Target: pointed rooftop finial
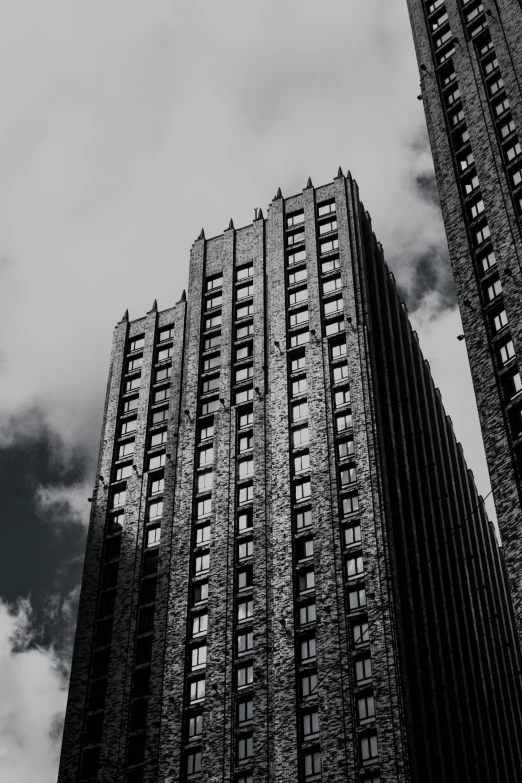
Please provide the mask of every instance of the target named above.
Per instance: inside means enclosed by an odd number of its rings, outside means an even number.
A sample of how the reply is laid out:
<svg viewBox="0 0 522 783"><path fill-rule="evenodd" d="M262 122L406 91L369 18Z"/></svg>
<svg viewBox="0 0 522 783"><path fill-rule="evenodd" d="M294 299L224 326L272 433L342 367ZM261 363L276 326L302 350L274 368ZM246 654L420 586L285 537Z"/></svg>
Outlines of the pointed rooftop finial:
<svg viewBox="0 0 522 783"><path fill-rule="evenodd" d="M233 219L231 218L229 223L228 230L234 229Z"/></svg>
<svg viewBox="0 0 522 783"><path fill-rule="evenodd" d="M306 188L307 189L313 187L312 182L310 176L307 181Z"/></svg>
<svg viewBox="0 0 522 783"><path fill-rule="evenodd" d="M186 301L186 291L184 288L181 296L181 300L179 300L183 302Z"/></svg>
<svg viewBox="0 0 522 783"><path fill-rule="evenodd" d="M153 303L152 310L153 311L157 311L157 300L155 299Z"/></svg>
<svg viewBox="0 0 522 783"><path fill-rule="evenodd" d="M258 213L258 220L262 220L263 219L263 215L262 208L259 208Z"/></svg>
<svg viewBox="0 0 522 783"><path fill-rule="evenodd" d="M282 194L280 186L277 191L276 195L274 198L274 200L280 199L282 198Z"/></svg>
<svg viewBox="0 0 522 783"><path fill-rule="evenodd" d="M129 312L127 308L121 320L122 324L124 322L128 322L129 318Z"/></svg>
<svg viewBox="0 0 522 783"><path fill-rule="evenodd" d="M204 228L202 228L200 233L198 239L205 239L205 235Z"/></svg>
<svg viewBox="0 0 522 783"><path fill-rule="evenodd" d="M339 165L337 176L339 177L343 177L343 172L341 167Z"/></svg>

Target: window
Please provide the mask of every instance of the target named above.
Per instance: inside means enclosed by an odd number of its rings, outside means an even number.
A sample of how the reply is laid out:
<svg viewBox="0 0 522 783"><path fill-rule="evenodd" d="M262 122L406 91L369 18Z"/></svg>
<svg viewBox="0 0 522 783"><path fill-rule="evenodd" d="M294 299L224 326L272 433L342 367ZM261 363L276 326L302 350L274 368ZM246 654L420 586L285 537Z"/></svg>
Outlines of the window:
<svg viewBox="0 0 522 783"><path fill-rule="evenodd" d="M364 573L363 560L362 555L352 557L347 560L347 575L349 579L355 578L359 576Z"/></svg>
<svg viewBox="0 0 522 783"><path fill-rule="evenodd" d="M354 464L340 470L340 483L342 488L354 483L357 477L356 468Z"/></svg>
<svg viewBox="0 0 522 783"><path fill-rule="evenodd" d="M200 603L208 599L208 581L204 581L198 583L194 586L193 599L194 604Z"/></svg>
<svg viewBox="0 0 522 783"><path fill-rule="evenodd" d="M336 276L338 277L331 278L323 282L323 294L328 294L341 288L342 288L342 282L340 276Z"/></svg>
<svg viewBox="0 0 522 783"><path fill-rule="evenodd" d="M466 20L468 23L478 16L484 9L482 3L479 3L479 4L466 14Z"/></svg>
<svg viewBox="0 0 522 783"><path fill-rule="evenodd" d="M203 395L204 394L217 391L219 389L220 381L220 375L218 374L206 379L202 383L201 391Z"/></svg>
<svg viewBox="0 0 522 783"><path fill-rule="evenodd" d="M133 352L140 349L144 347L144 336L140 336L131 340L129 347L129 352Z"/></svg>
<svg viewBox="0 0 522 783"><path fill-rule="evenodd" d="M172 357L173 347L171 346L167 346L169 347L164 348L159 351L158 350L157 358L157 362L162 362L167 360L171 358Z"/></svg>
<svg viewBox="0 0 522 783"><path fill-rule="evenodd" d="M522 381L521 376L519 371L515 371L509 378L511 390L511 396L514 396L519 393L522 389Z"/></svg>
<svg viewBox="0 0 522 783"><path fill-rule="evenodd" d="M161 537L161 528L158 526L147 530L147 547L151 547L159 544Z"/></svg>
<svg viewBox="0 0 522 783"><path fill-rule="evenodd" d="M308 309L303 309L296 312L292 312L290 315L290 328L295 327L307 322L309 318L309 314Z"/></svg>
<svg viewBox="0 0 522 783"><path fill-rule="evenodd" d="M451 29L450 31L449 29L440 36L435 38L434 41L435 48L439 48L451 38L452 36Z"/></svg>
<svg viewBox="0 0 522 783"><path fill-rule="evenodd" d="M289 254L287 259L288 265L292 265L298 263L306 261L306 252L304 249Z"/></svg>
<svg viewBox="0 0 522 783"><path fill-rule="evenodd" d="M505 364L511 360L515 356L514 345L511 339L500 346L499 351L500 359L502 364Z"/></svg>
<svg viewBox="0 0 522 783"><path fill-rule="evenodd" d="M211 513L212 509L212 500L210 497L205 499L198 502L197 507L197 518L199 519L207 516Z"/></svg>
<svg viewBox="0 0 522 783"><path fill-rule="evenodd" d="M292 421L295 422L308 417L308 404L306 401L292 405Z"/></svg>
<svg viewBox="0 0 522 783"><path fill-rule="evenodd" d="M357 522L353 525L346 527L344 532L345 544L348 546L361 542L361 532L360 523Z"/></svg>
<svg viewBox="0 0 522 783"><path fill-rule="evenodd" d="M358 497L357 493L352 493L342 498L342 510L344 515L347 515L356 511L359 509L359 504Z"/></svg>
<svg viewBox="0 0 522 783"><path fill-rule="evenodd" d="M236 270L236 279L238 282L253 277L253 265L249 264L241 267Z"/></svg>
<svg viewBox="0 0 522 783"><path fill-rule="evenodd" d="M238 448L240 453L249 450L253 448L253 433L248 433L239 437L239 444Z"/></svg>
<svg viewBox="0 0 522 783"><path fill-rule="evenodd" d="M300 607L299 611L299 615L300 627L303 627L312 623L316 621L316 606L315 601L314 603L310 603Z"/></svg>
<svg viewBox="0 0 522 783"><path fill-rule="evenodd" d="M248 411L246 412L241 412L239 416L239 428L242 429L253 425L253 411Z"/></svg>
<svg viewBox="0 0 522 783"><path fill-rule="evenodd" d="M242 325L236 329L236 340L240 340L253 335L253 323L252 322Z"/></svg>
<svg viewBox="0 0 522 783"><path fill-rule="evenodd" d="M469 210L470 218L474 219L484 212L484 200L480 199L470 206Z"/></svg>
<svg viewBox="0 0 522 783"><path fill-rule="evenodd" d="M306 329L306 331L302 331L292 334L290 338L290 347L297 347L301 345L307 344L309 341L309 333Z"/></svg>
<svg viewBox="0 0 522 783"><path fill-rule="evenodd" d="M334 403L336 408L341 407L350 403L351 399L350 389L351 388L347 387L334 393Z"/></svg>
<svg viewBox="0 0 522 783"><path fill-rule="evenodd" d="M489 302L493 300L502 293L502 286L500 281L501 280L497 279L486 287L486 297Z"/></svg>
<svg viewBox="0 0 522 783"><path fill-rule="evenodd" d="M130 440L123 443L119 446L118 453L118 460L126 456L130 455L134 453L135 444L134 440Z"/></svg>
<svg viewBox="0 0 522 783"><path fill-rule="evenodd" d="M372 674L371 657L367 657L356 660L355 665L355 677L357 685L365 684L367 682L371 681Z"/></svg>
<svg viewBox="0 0 522 783"><path fill-rule="evenodd" d="M510 106L507 96L499 101L494 105L494 109L497 117L502 115Z"/></svg>
<svg viewBox="0 0 522 783"><path fill-rule="evenodd" d="M340 364L334 365L332 374L334 383L340 382L348 377L348 367L346 363L342 363Z"/></svg>
<svg viewBox="0 0 522 783"><path fill-rule="evenodd" d="M506 157L509 163L511 161L521 153L521 146L518 141L506 149Z"/></svg>
<svg viewBox="0 0 522 783"><path fill-rule="evenodd" d="M465 116L462 108L460 108L452 113L451 112L450 119L451 123L454 127L458 125L459 123L463 121Z"/></svg>
<svg viewBox="0 0 522 783"><path fill-rule="evenodd" d="M238 464L238 469L239 479L244 479L253 476L254 470L254 462L252 458L240 460Z"/></svg>
<svg viewBox="0 0 522 783"><path fill-rule="evenodd" d="M221 326L222 322L222 313L215 313L217 314L206 317L204 323L204 330L209 330Z"/></svg>
<svg viewBox="0 0 522 783"><path fill-rule="evenodd" d="M303 268L289 274L288 281L289 285L291 285L302 282L307 280L307 268Z"/></svg>
<svg viewBox="0 0 522 783"><path fill-rule="evenodd" d="M300 658L302 664L309 661L315 660L316 656L316 641L314 636L301 640L300 645Z"/></svg>
<svg viewBox="0 0 522 783"><path fill-rule="evenodd" d="M235 375L235 383L237 383L253 378L253 365L247 365L240 368L236 370Z"/></svg>
<svg viewBox="0 0 522 783"><path fill-rule="evenodd" d="M309 570L299 572L298 585L300 594L313 590L315 587L315 573L313 569L307 569Z"/></svg>
<svg viewBox="0 0 522 783"><path fill-rule="evenodd" d="M249 632L238 635L237 647L238 655L242 655L252 650L253 648L253 632L249 630Z"/></svg>
<svg viewBox="0 0 522 783"><path fill-rule="evenodd" d="M168 419L168 408L162 408L153 412L151 422L152 425L160 424Z"/></svg>
<svg viewBox="0 0 522 783"><path fill-rule="evenodd" d="M339 333L339 332L344 331L345 327L344 320L342 319L335 319L337 320L330 321L326 324L325 328L325 332L326 336L328 336Z"/></svg>
<svg viewBox="0 0 522 783"><path fill-rule="evenodd" d="M361 759L363 764L373 763L378 757L378 752L377 733L372 733L360 738L360 745Z"/></svg>
<svg viewBox="0 0 522 783"><path fill-rule="evenodd" d="M451 44L445 51L440 53L438 56L438 61L439 65L447 61L455 52L455 45Z"/></svg>
<svg viewBox="0 0 522 783"><path fill-rule="evenodd" d="M299 244L305 241L305 231L299 231L294 233L287 236L287 246L289 247L294 245Z"/></svg>
<svg viewBox="0 0 522 783"><path fill-rule="evenodd" d="M203 416L213 413L219 409L219 398L215 397L217 398L210 399L202 402L200 409L200 414Z"/></svg>
<svg viewBox="0 0 522 783"><path fill-rule="evenodd" d="M287 228L289 228L300 225L304 222L304 212L300 211L288 216L287 219Z"/></svg>
<svg viewBox="0 0 522 783"><path fill-rule="evenodd" d="M153 404L156 404L165 400L168 400L170 396L170 387L165 387L160 389L159 389L154 392Z"/></svg>
<svg viewBox="0 0 522 783"><path fill-rule="evenodd" d="M352 413L345 413L347 414L340 415L336 417L336 428L338 433L342 432L352 427Z"/></svg>
<svg viewBox="0 0 522 783"><path fill-rule="evenodd" d="M331 348L331 356L332 360L347 355L347 346L345 342L340 343L334 343Z"/></svg>
<svg viewBox="0 0 522 783"><path fill-rule="evenodd" d="M191 653L191 666L192 670L196 670L202 668L206 666L207 654L207 649L206 645L202 645L197 647L192 648Z"/></svg>
<svg viewBox="0 0 522 783"><path fill-rule="evenodd" d="M327 253L338 249L338 238L332 238L334 239L326 240L320 242L320 254L323 255Z"/></svg>
<svg viewBox="0 0 522 783"><path fill-rule="evenodd" d="M213 474L212 470L205 470L207 471L200 472L197 477L197 492L203 492L212 489L213 483Z"/></svg>
<svg viewBox="0 0 522 783"><path fill-rule="evenodd" d="M208 543L210 540L211 530L210 523L205 525L199 526L196 529L196 545L199 546Z"/></svg>
<svg viewBox="0 0 522 783"><path fill-rule="evenodd" d="M240 570L237 575L237 581L238 591L242 591L251 588L253 583L253 571L251 566Z"/></svg>
<svg viewBox="0 0 522 783"><path fill-rule="evenodd" d="M238 603L238 612L237 617L239 623L244 622L250 619L253 615L253 599L248 599Z"/></svg>
<svg viewBox="0 0 522 783"><path fill-rule="evenodd" d="M157 370L155 374L155 383L163 381L171 377L171 366L166 366L161 369Z"/></svg>
<svg viewBox="0 0 522 783"><path fill-rule="evenodd" d="M205 309L208 310L213 309L222 305L223 299L222 294L216 296L208 297L205 301Z"/></svg>
<svg viewBox="0 0 522 783"><path fill-rule="evenodd" d="M243 560L253 556L253 539L247 539L241 541L238 545L238 560Z"/></svg>
<svg viewBox="0 0 522 783"><path fill-rule="evenodd" d="M318 204L317 211L319 217L323 217L330 214L335 213L336 209L335 200L325 202Z"/></svg>
<svg viewBox="0 0 522 783"><path fill-rule="evenodd" d="M235 397L235 405L243 404L252 400L253 398L253 387L244 388L240 391L236 392Z"/></svg>
<svg viewBox="0 0 522 783"><path fill-rule="evenodd" d="M432 19L431 24L431 28L433 32L435 30L441 26L448 20L448 16L447 12L443 10L438 16Z"/></svg>
<svg viewBox="0 0 522 783"><path fill-rule="evenodd" d="M253 783L253 778L251 773L247 773L238 777L236 783Z"/></svg>
<svg viewBox="0 0 522 783"><path fill-rule="evenodd" d="M484 243L490 236L490 230L488 225L484 224L481 228L475 231L474 234L475 245L478 246Z"/></svg>
<svg viewBox="0 0 522 783"><path fill-rule="evenodd" d="M253 755L253 735L249 735L237 739L237 761L238 765L246 764L250 761Z"/></svg>
<svg viewBox="0 0 522 783"><path fill-rule="evenodd" d="M311 509L304 509L297 512L296 517L296 526L298 530L303 529L312 525L312 514Z"/></svg>
<svg viewBox="0 0 522 783"><path fill-rule="evenodd" d="M139 397L134 397L124 401L122 411L123 414L128 413L137 409L139 402Z"/></svg>
<svg viewBox="0 0 522 783"><path fill-rule="evenodd" d="M292 431L292 441L295 449L298 446L308 446L308 438L309 436L308 427L299 427Z"/></svg>
<svg viewBox="0 0 522 783"><path fill-rule="evenodd" d="M308 291L307 286L299 289L291 291L289 295L289 304L294 305L307 300L308 298Z"/></svg>
<svg viewBox="0 0 522 783"><path fill-rule="evenodd" d="M221 357L219 353L217 353L203 360L203 371L205 372L213 370L220 367L221 363Z"/></svg>
<svg viewBox="0 0 522 783"><path fill-rule="evenodd" d="M207 423L202 425L200 429L199 436L199 440L202 441L206 440L212 437L214 433L213 423Z"/></svg>
<svg viewBox="0 0 522 783"><path fill-rule="evenodd" d="M319 714L317 710L313 711L314 712L305 713L302 717L303 739L306 741L318 737L319 733Z"/></svg>
<svg viewBox="0 0 522 783"><path fill-rule="evenodd" d="M154 470L161 467L165 467L166 457L165 453L161 453L154 456L150 457L149 462L149 470Z"/></svg>
<svg viewBox="0 0 522 783"><path fill-rule="evenodd" d="M222 274L212 278L207 278L206 283L206 292L211 291L222 287L223 282L223 278Z"/></svg>
<svg viewBox="0 0 522 783"><path fill-rule="evenodd" d="M237 688L243 688L248 686L253 683L253 665L249 663L249 665L237 668Z"/></svg>
<svg viewBox="0 0 522 783"><path fill-rule="evenodd" d="M136 376L126 381L124 389L124 393L126 393L140 388L141 384L141 376Z"/></svg>
<svg viewBox="0 0 522 783"><path fill-rule="evenodd" d="M303 675L301 679L301 692L303 700L306 700L316 695L317 695L318 677L316 672L311 673Z"/></svg>
<svg viewBox="0 0 522 783"><path fill-rule="evenodd" d="M459 99L460 99L460 91L458 87L455 87L454 89L446 94L446 103L448 107L452 105Z"/></svg>
<svg viewBox="0 0 522 783"><path fill-rule="evenodd" d="M150 448L156 447L166 443L167 439L167 430L159 430L161 431L155 432L151 435L150 444Z"/></svg>
<svg viewBox="0 0 522 783"><path fill-rule="evenodd" d="M486 255L482 256L481 261L483 272L486 272L497 264L496 259L494 251L490 250Z"/></svg>
<svg viewBox="0 0 522 783"><path fill-rule="evenodd" d="M208 571L209 567L209 559L210 555L207 551L206 553L199 555L195 558L195 571L196 575Z"/></svg>
<svg viewBox="0 0 522 783"><path fill-rule="evenodd" d="M319 780L321 779L321 758L319 749L304 754L304 774L306 783Z"/></svg>
<svg viewBox="0 0 522 783"><path fill-rule="evenodd" d="M294 468L295 474L309 469L310 465L309 452L305 452L294 457Z"/></svg>
<svg viewBox="0 0 522 783"><path fill-rule="evenodd" d="M202 714L198 714L189 718L189 732L188 730L189 741L195 737L199 737L202 733Z"/></svg>
<svg viewBox="0 0 522 783"><path fill-rule="evenodd" d="M472 192L479 187L479 180L476 174L464 181L464 187L466 195L468 195Z"/></svg>
<svg viewBox="0 0 522 783"><path fill-rule="evenodd" d="M190 702L193 703L201 700L205 698L205 679L203 678L191 682L190 687Z"/></svg>
<svg viewBox="0 0 522 783"><path fill-rule="evenodd" d="M489 87L490 95L494 95L501 90L504 86L503 81L501 77L500 77L490 82Z"/></svg>
<svg viewBox="0 0 522 783"><path fill-rule="evenodd" d="M311 493L311 487L310 482L311 481L307 480L296 483L295 488L295 498L296 502L300 502L302 500L310 497Z"/></svg>
<svg viewBox="0 0 522 783"><path fill-rule="evenodd" d="M159 335L159 342L162 342L173 337L173 333L174 329L173 325L171 325L160 330Z"/></svg>
<svg viewBox="0 0 522 783"><path fill-rule="evenodd" d="M163 477L159 478L152 478L150 486L150 495L156 494L164 490L164 478Z"/></svg>
<svg viewBox="0 0 522 783"><path fill-rule="evenodd" d="M300 372L298 371L306 369L306 356L305 352L300 354L292 357L291 362L291 373Z"/></svg>
<svg viewBox="0 0 522 783"><path fill-rule="evenodd" d="M319 226L319 234L320 236L333 231L337 230L337 221L338 220L334 219L329 221L321 223Z"/></svg>
<svg viewBox="0 0 522 783"><path fill-rule="evenodd" d="M459 158L460 162L461 170L465 170L474 163L474 157L473 152L469 151Z"/></svg>
<svg viewBox="0 0 522 783"><path fill-rule="evenodd" d="M143 360L143 356L139 356L132 359L128 362L127 368L127 372L131 372L140 369L142 365Z"/></svg>
<svg viewBox="0 0 522 783"><path fill-rule="evenodd" d="M249 699L237 702L237 725L240 726L249 723L253 720L253 699Z"/></svg>
<svg viewBox="0 0 522 783"><path fill-rule="evenodd" d="M197 637L207 633L208 625L208 613L203 613L205 614L200 614L193 617L192 628L192 636Z"/></svg>
<svg viewBox="0 0 522 783"><path fill-rule="evenodd" d="M253 296L253 284L248 284L238 288L236 292L236 299L237 301Z"/></svg>
<svg viewBox="0 0 522 783"><path fill-rule="evenodd" d="M503 310L493 317L493 323L495 331L499 331L507 325L508 321L506 312Z"/></svg>
<svg viewBox="0 0 522 783"><path fill-rule="evenodd" d="M502 138L505 138L512 133L515 129L515 125L513 119L511 118L499 128Z"/></svg>
<svg viewBox="0 0 522 783"><path fill-rule="evenodd" d="M321 265L321 271L323 275L327 273L335 270L340 269L340 260L338 256L336 256L322 262Z"/></svg>
<svg viewBox="0 0 522 783"><path fill-rule="evenodd" d="M343 310L343 300L342 296L337 298L329 300L324 303L324 310L325 316L330 315L339 311Z"/></svg>
<svg viewBox="0 0 522 783"><path fill-rule="evenodd" d="M352 628L352 635L354 646L357 646L364 643L369 642L369 638L368 621L363 622L355 623Z"/></svg>
<svg viewBox="0 0 522 783"><path fill-rule="evenodd" d="M199 451L199 467L204 466L209 464L213 462L214 451L212 445L206 448Z"/></svg>
<svg viewBox="0 0 522 783"><path fill-rule="evenodd" d="M483 36L481 41L479 45L479 52L480 56L483 56L489 51L493 48L493 44L488 32L488 35Z"/></svg>
<svg viewBox="0 0 522 783"><path fill-rule="evenodd" d="M117 468L115 473L114 480L119 481L127 478L131 476L133 471L132 464L128 463Z"/></svg>
<svg viewBox="0 0 522 783"><path fill-rule="evenodd" d="M238 498L238 503L243 504L248 503L253 501L253 484L248 485L244 486L239 489Z"/></svg>
<svg viewBox="0 0 522 783"><path fill-rule="evenodd" d="M203 349L205 351L213 349L221 346L222 337L221 336L221 332L218 332L211 335L204 340L204 344Z"/></svg>
<svg viewBox="0 0 522 783"><path fill-rule="evenodd" d="M251 357L253 352L253 347L252 343L248 343L241 346L236 349L235 360L238 361Z"/></svg>

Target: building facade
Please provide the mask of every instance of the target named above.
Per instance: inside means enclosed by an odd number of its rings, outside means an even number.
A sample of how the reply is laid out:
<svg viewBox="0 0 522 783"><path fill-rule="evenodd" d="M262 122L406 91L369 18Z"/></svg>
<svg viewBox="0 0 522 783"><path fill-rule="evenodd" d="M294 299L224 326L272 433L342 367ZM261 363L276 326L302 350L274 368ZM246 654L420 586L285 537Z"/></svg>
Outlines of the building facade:
<svg viewBox="0 0 522 783"><path fill-rule="evenodd" d="M407 0L421 75L421 88L447 236L499 524L519 630L522 634L522 404L520 366L522 359L522 238L521 229L522 207L522 39L522 6L518 0Z"/></svg>
<svg viewBox="0 0 522 783"><path fill-rule="evenodd" d="M94 490L59 782L100 781L107 783L307 783L352 780L366 783L522 780L522 701L520 653L502 556L458 444L353 181L340 172L332 183L284 199L278 190L265 219L260 210L252 224L207 240L203 232L192 248L188 293L174 308L130 322L126 315L115 331L97 478Z"/></svg>

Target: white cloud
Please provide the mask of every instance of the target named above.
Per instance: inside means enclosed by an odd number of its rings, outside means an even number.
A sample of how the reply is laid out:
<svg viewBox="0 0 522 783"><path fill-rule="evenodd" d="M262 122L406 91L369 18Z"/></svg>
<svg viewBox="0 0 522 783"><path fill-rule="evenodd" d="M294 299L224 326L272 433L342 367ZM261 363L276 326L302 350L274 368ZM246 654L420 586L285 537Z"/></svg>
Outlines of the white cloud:
<svg viewBox="0 0 522 783"><path fill-rule="evenodd" d="M82 482L71 486L65 485L39 485L36 489L35 494L38 514L51 525L59 525L75 523L87 526L89 519L90 507L87 501L88 493L92 488L86 483Z"/></svg>
<svg viewBox="0 0 522 783"><path fill-rule="evenodd" d="M30 602L23 600L14 607L0 601L0 714L0 780L12 783L55 783L60 746L61 732L66 701L66 684L63 673L63 661L53 648L46 648L36 643L37 632L32 623Z"/></svg>

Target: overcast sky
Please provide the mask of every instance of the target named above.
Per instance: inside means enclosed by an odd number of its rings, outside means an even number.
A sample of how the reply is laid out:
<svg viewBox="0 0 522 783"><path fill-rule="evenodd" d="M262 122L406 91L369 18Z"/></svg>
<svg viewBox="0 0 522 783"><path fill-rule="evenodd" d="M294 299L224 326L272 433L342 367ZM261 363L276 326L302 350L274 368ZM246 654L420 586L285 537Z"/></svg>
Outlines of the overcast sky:
<svg viewBox="0 0 522 783"><path fill-rule="evenodd" d="M208 237L223 231L232 216L236 227L252 222L255 207L267 207L279 185L286 196L301 191L310 175L315 186L331 181L339 166L352 172L408 306L425 354L482 493L490 491L464 344L456 339L461 330L434 181L422 105L417 99L419 81L405 0L274 0L238 1L95 0L19 0L1 3L0 160L0 476L2 496L0 571L0 779L15 783L55 783L67 674L89 504L97 452L113 328L127 307L133 319L144 315L156 297L161 310L173 305L187 285L189 249L203 225Z"/></svg>

